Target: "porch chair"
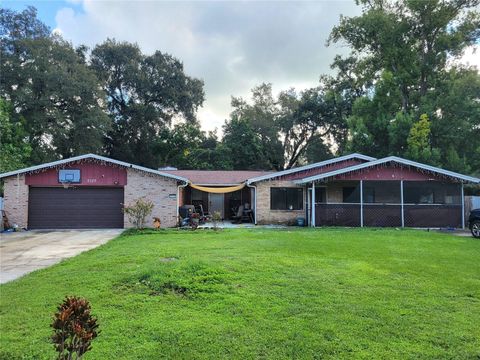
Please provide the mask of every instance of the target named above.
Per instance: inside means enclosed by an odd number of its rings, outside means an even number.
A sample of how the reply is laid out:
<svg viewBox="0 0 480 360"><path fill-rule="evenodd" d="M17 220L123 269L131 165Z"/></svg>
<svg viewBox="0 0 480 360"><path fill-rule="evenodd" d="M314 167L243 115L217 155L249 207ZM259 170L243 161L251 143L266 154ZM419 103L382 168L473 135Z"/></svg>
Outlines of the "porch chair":
<svg viewBox="0 0 480 360"><path fill-rule="evenodd" d="M233 222L237 223L241 223L242 221L243 214L244 210L244 206L242 205L240 205L237 210L235 215L233 216L232 217Z"/></svg>
<svg viewBox="0 0 480 360"><path fill-rule="evenodd" d="M202 222L206 222L211 220L212 217L211 216L208 212L204 212L203 205L201 204L199 204L197 208L197 212L200 214L201 220Z"/></svg>

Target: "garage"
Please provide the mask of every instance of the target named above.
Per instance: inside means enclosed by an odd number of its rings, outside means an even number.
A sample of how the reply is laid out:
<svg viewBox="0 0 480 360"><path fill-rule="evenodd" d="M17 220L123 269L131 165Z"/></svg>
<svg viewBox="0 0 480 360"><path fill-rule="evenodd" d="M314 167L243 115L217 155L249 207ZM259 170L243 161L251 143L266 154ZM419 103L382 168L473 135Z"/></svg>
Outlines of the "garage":
<svg viewBox="0 0 480 360"><path fill-rule="evenodd" d="M66 188L60 187L34 187L30 186L29 190L28 223L28 228L33 229L65 229L120 228L124 228L124 219L122 211L122 205L124 201L124 191L123 187L73 187Z"/></svg>

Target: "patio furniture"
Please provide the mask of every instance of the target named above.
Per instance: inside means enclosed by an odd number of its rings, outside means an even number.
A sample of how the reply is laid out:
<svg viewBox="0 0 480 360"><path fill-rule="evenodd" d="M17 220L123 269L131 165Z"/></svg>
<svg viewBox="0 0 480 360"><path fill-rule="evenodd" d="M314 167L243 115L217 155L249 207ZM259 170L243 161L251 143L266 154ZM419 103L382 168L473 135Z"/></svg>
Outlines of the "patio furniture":
<svg viewBox="0 0 480 360"><path fill-rule="evenodd" d="M207 212L204 212L203 205L202 206L201 204L196 207L196 211L200 214L200 222L203 223L209 221L211 221L212 216Z"/></svg>
<svg viewBox="0 0 480 360"><path fill-rule="evenodd" d="M243 205L240 205L237 210L235 215L232 218L232 220L236 223L241 223L243 215L244 207Z"/></svg>
<svg viewBox="0 0 480 360"><path fill-rule="evenodd" d="M250 209L245 209L245 205L240 205L237 210L235 215L231 219L236 223L242 223L243 221L252 222L253 222L253 211Z"/></svg>
<svg viewBox="0 0 480 360"><path fill-rule="evenodd" d="M179 208L179 214L182 219L184 219L188 218L190 214L195 213L195 206L191 205L184 205Z"/></svg>
<svg viewBox="0 0 480 360"><path fill-rule="evenodd" d="M243 218L248 220L249 222L254 223L253 209L244 209L243 213L244 215L244 217Z"/></svg>

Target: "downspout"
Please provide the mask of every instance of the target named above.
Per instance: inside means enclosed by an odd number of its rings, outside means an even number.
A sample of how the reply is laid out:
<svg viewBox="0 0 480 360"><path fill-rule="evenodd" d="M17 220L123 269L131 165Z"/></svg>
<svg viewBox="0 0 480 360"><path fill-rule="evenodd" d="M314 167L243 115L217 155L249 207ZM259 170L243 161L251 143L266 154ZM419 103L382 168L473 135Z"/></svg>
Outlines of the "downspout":
<svg viewBox="0 0 480 360"><path fill-rule="evenodd" d="M187 181L182 181L185 183L182 185L178 185L177 188L177 208L176 210L177 220L180 227L179 217L180 217L179 211L180 203L180 188L184 188L188 186L189 182Z"/></svg>
<svg viewBox="0 0 480 360"><path fill-rule="evenodd" d="M363 202L363 180L360 180L360 226L363 227L364 227L364 223Z"/></svg>
<svg viewBox="0 0 480 360"><path fill-rule="evenodd" d="M462 181L461 186L461 202L462 208L461 206L462 215L461 220L462 218L462 229L465 230L465 203L464 188L464 184Z"/></svg>
<svg viewBox="0 0 480 360"><path fill-rule="evenodd" d="M246 183L247 187L255 189L254 190L254 224L257 225L257 189L256 185L249 185L251 184L247 181Z"/></svg>
<svg viewBox="0 0 480 360"><path fill-rule="evenodd" d="M312 181L312 190L311 211L311 217L312 217L311 221L311 225L312 227L316 227L316 206L315 187L315 181Z"/></svg>

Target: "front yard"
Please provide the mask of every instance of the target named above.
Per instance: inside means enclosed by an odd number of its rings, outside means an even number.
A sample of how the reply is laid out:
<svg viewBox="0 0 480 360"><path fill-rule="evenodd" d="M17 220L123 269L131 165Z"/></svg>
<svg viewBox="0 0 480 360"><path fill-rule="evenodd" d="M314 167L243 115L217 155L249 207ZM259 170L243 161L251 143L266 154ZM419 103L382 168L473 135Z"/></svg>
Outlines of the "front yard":
<svg viewBox="0 0 480 360"><path fill-rule="evenodd" d="M249 230L202 231L192 232L175 230L124 235L103 246L0 287L0 359L53 359L55 354L49 340L51 319L57 304L67 295L79 295L91 300L94 314L99 318L101 333L84 359L119 359L198 358L278 359L287 358L324 359L351 358L412 359L479 359L480 352L480 241L430 232L407 230L326 229L318 230L301 229L280 230L253 229Z"/></svg>

